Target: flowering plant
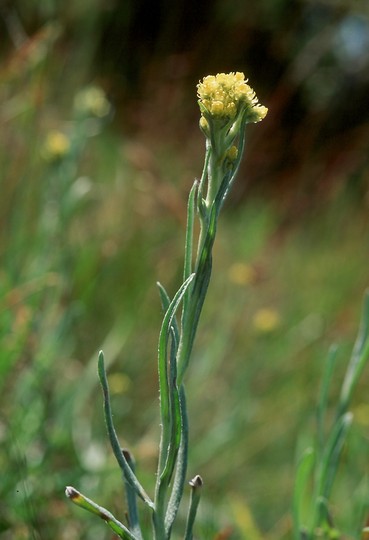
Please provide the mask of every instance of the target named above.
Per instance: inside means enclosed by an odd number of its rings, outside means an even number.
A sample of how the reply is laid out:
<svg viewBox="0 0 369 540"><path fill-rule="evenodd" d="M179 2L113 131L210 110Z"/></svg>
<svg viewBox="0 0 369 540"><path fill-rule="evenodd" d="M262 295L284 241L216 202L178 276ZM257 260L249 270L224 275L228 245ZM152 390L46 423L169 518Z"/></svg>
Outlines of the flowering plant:
<svg viewBox="0 0 369 540"><path fill-rule="evenodd" d="M71 487L66 487L66 495L76 504L103 519L120 538L128 540L143 540L150 537L156 540L170 540L186 484L188 452L188 425L184 379L189 362L200 317L211 275L212 265L212 253L220 210L237 174L244 148L246 124L260 121L267 115L267 109L258 103L256 96L242 74L238 72L205 77L197 86L201 114L200 127L206 138L204 167L200 180L195 180L188 198L186 235L184 253L183 282L172 299L162 284L158 285L164 316L159 336L158 353L158 368L160 396L161 435L154 497L149 495L136 475L134 459L129 451L121 448L113 422L108 383L103 352L99 353L98 372L102 388L105 418L110 443L123 476L126 495L127 523L123 524L110 512ZM317 433L312 445L301 456L297 469L292 503L293 533L295 540L306 540L339 538L340 534L333 522L329 503L343 448L353 416L349 409L356 385L369 357L369 293L366 294L359 333L344 377L333 421L327 413L329 388L333 378L336 351L332 348L325 367L317 410ZM191 493L183 540L191 540L203 482L201 476L197 475L189 482ZM152 536L143 529L137 503L139 498L151 512ZM264 329L276 324L275 314L263 311L262 316ZM198 241L194 243L194 226L196 217L200 225ZM361 527L363 540L368 539L368 528ZM181 316L176 317L181 306Z"/></svg>
<svg viewBox="0 0 369 540"><path fill-rule="evenodd" d="M97 515L105 521L120 538L132 540L143 540L144 536L140 523L137 505L137 498L141 499L152 512L152 531L154 540L168 540L171 536L186 482L188 451L188 426L184 378L189 362L200 316L210 280L212 264L212 250L215 238L219 213L237 173L244 149L246 124L260 121L267 115L267 109L258 104L255 93L240 72L205 77L197 86L201 114L200 127L206 138L206 149L203 172L200 180L195 180L189 195L184 256L183 283L171 299L162 284L158 284L161 301L165 313L160 331L158 349L158 365L160 396L161 434L155 492L153 499L148 495L135 474L134 461L129 451L121 449L113 423L108 384L103 352L99 353L98 372L103 392L105 419L110 442L118 464L122 471L126 493L128 524L121 523L111 513L83 495L72 487L66 487L66 495L79 506ZM190 481L191 495L184 538L190 540L193 536L193 530L202 484L201 476L197 475ZM200 222L200 231L196 249L194 243L194 226L195 216ZM175 316L182 305L180 321Z"/></svg>

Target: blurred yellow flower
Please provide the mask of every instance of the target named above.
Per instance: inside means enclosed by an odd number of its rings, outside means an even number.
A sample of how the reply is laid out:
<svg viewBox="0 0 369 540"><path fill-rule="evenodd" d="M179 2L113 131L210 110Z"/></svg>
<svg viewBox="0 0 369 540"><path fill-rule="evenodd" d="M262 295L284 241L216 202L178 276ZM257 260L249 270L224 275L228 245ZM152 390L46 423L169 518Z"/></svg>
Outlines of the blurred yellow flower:
<svg viewBox="0 0 369 540"><path fill-rule="evenodd" d="M244 538L248 538L250 540L262 540L263 537L261 532L255 522L253 516L252 512L250 508L244 499L233 494L229 498L229 502L231 511L233 515L235 523L239 528L241 533Z"/></svg>
<svg viewBox="0 0 369 540"><path fill-rule="evenodd" d="M43 147L42 152L44 157L49 161L55 161L59 160L68 154L70 147L70 142L67 136L63 133L57 130L51 130L47 135Z"/></svg>
<svg viewBox="0 0 369 540"><path fill-rule="evenodd" d="M258 104L258 100L253 89L248 84L243 73L239 72L232 72L228 74L222 73L206 76L197 86L200 108L204 113L203 108L212 118L226 118L230 120L234 120L241 110L247 110L248 116L248 122L257 122L263 119L267 113L267 108Z"/></svg>
<svg viewBox="0 0 369 540"><path fill-rule="evenodd" d="M280 326L281 319L279 313L275 309L271 308L262 308L257 310L253 317L253 325L256 330L263 333L268 333L273 331Z"/></svg>
<svg viewBox="0 0 369 540"><path fill-rule="evenodd" d="M125 393L128 389L131 383L130 379L127 375L120 373L114 373L109 375L108 379L110 391L112 395Z"/></svg>
<svg viewBox="0 0 369 540"><path fill-rule="evenodd" d="M368 428L369 422L369 404L361 403L356 406L353 410L354 417L356 422L364 427Z"/></svg>
<svg viewBox="0 0 369 540"><path fill-rule="evenodd" d="M95 86L91 86L84 89L77 93L74 104L75 106L75 110L78 112L88 116L94 116L100 118L104 117L109 113L110 109L110 104L104 92L101 88Z"/></svg>
<svg viewBox="0 0 369 540"><path fill-rule="evenodd" d="M233 283L237 285L248 285L254 281L255 275L255 271L252 266L244 263L234 263L229 269L228 274L229 280Z"/></svg>

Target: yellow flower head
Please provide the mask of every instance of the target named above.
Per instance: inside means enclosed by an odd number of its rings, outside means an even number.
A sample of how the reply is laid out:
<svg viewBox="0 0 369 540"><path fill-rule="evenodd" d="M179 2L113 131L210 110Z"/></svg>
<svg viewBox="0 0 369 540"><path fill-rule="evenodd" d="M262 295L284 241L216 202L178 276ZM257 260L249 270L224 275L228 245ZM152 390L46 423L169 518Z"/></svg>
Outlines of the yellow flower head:
<svg viewBox="0 0 369 540"><path fill-rule="evenodd" d="M228 74L220 73L215 76L211 75L204 78L197 86L200 107L202 111L206 110L212 118L217 119L234 120L241 110L248 110L248 122L257 122L263 119L267 113L267 108L258 104L258 100L253 89L248 84L243 73L239 72L232 72Z"/></svg>
<svg viewBox="0 0 369 540"><path fill-rule="evenodd" d="M75 109L79 112L86 115L101 118L105 116L109 113L110 109L110 104L104 92L100 87L91 86L82 90L76 95L75 100Z"/></svg>
<svg viewBox="0 0 369 540"><path fill-rule="evenodd" d="M272 332L279 327L281 321L279 313L275 310L271 308L261 308L254 314L253 321L254 328L258 331L262 333L268 333Z"/></svg>
<svg viewBox="0 0 369 540"><path fill-rule="evenodd" d="M228 275L231 282L237 285L249 285L253 283L256 277L256 273L254 269L251 265L240 262L234 264L229 268Z"/></svg>
<svg viewBox="0 0 369 540"><path fill-rule="evenodd" d="M47 161L56 161L61 159L69 153L70 147L70 142L67 136L63 133L57 130L53 130L48 133L45 141L43 147L43 155Z"/></svg>

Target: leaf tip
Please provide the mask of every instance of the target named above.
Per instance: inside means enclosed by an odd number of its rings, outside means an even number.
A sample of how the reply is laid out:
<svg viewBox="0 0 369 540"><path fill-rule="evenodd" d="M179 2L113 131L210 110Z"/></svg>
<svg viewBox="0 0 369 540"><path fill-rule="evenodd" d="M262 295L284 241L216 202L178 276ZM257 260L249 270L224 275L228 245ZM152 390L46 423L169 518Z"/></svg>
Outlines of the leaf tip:
<svg viewBox="0 0 369 540"><path fill-rule="evenodd" d="M78 499L80 495L79 493L76 489L71 486L67 486L65 490L65 493L66 497L72 500Z"/></svg>
<svg viewBox="0 0 369 540"><path fill-rule="evenodd" d="M194 478L189 481L189 485L194 489L201 488L203 485L203 481L201 476L200 475L196 475Z"/></svg>

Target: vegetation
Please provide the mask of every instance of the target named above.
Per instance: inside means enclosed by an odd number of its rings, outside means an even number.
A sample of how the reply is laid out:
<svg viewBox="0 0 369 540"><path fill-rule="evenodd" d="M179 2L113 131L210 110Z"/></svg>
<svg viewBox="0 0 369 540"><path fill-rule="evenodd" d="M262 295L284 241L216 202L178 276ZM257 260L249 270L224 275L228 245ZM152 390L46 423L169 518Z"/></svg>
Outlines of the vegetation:
<svg viewBox="0 0 369 540"><path fill-rule="evenodd" d="M129 131L130 115L119 107L113 90L109 101L101 88L109 89L110 82L91 75L91 51L88 40L72 54L56 23L33 35L24 48L8 47L1 69L1 139L0 160L2 195L0 199L1 293L2 298L0 363L1 377L0 460L2 475L0 492L0 539L111 538L107 525L69 505L63 497L65 485L74 485L125 521L122 482L106 438L96 364L99 349L104 349L115 425L120 439L137 459L139 480L153 493L159 431L155 353L160 320L160 303L154 283L159 279L166 284L171 298L180 280L187 194L201 167L202 135L197 133L195 107L183 106L190 119L184 125L173 115L172 125L154 131L164 113L158 92L154 101L131 101L127 109L137 114L142 105L147 120ZM191 430L188 479L200 473L205 483L196 524L197 538L287 538L302 525L311 536L310 477L303 491L295 491L308 476L311 455L306 448L319 446L337 420L336 410L367 282L367 203L365 197L365 126L351 125L350 146L319 143L306 140L309 115L298 121L299 104L295 100L293 151L298 174L292 176L293 162L281 169L272 151L288 140L281 114L249 129L245 171L241 168L238 185L224 207L213 256L214 271L186 384ZM318 508L329 527L317 532L359 538L367 515L367 398L364 378L357 381L350 408L353 415L330 498L329 515ZM252 80L272 110L272 88L253 74ZM339 345L332 374L324 362L331 343ZM323 429L321 416L316 440L316 405L327 407ZM244 177L262 181L244 196ZM185 530L186 507L178 514L178 530ZM325 116L317 112L315 127ZM273 186L266 186L266 174L272 178Z"/></svg>

